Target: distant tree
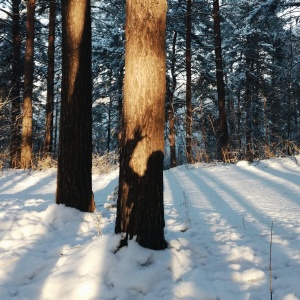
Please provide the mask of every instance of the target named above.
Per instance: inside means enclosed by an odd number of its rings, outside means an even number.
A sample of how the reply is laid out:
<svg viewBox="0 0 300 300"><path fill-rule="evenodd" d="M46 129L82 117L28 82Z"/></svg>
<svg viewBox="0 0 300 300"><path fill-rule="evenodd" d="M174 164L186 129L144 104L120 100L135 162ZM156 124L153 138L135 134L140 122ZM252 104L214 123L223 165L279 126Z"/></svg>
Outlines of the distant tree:
<svg viewBox="0 0 300 300"><path fill-rule="evenodd" d="M176 49L177 31L175 31L173 37L172 49L171 66L171 71L172 83L170 87L168 87L167 94L167 104L168 114L169 130L169 134L168 139L169 137L170 151L170 160L171 166L172 168L177 166L176 151L176 145L175 118L175 114L174 103L175 91L177 83L177 81L175 71L176 53Z"/></svg>
<svg viewBox="0 0 300 300"><path fill-rule="evenodd" d="M223 160L226 160L226 157L229 150L229 140L227 124L226 106L225 99L225 87L223 69L223 62L221 40L220 13L219 4L219 0L213 0L213 8L214 30L215 57L216 69L216 76L217 86L218 102L219 120L218 129L220 153Z"/></svg>
<svg viewBox="0 0 300 300"><path fill-rule="evenodd" d="M121 244L127 244L127 239L135 236L138 243L144 247L158 250L167 247L164 235L163 174L164 142L164 127L165 121L164 109L166 85L166 68L165 39L167 2L163 0L154 2L152 0L138 1L126 0L126 50L125 63L124 102L123 127L121 145L119 189L115 233L126 233L126 237Z"/></svg>
<svg viewBox="0 0 300 300"><path fill-rule="evenodd" d="M92 104L91 54L91 33L90 0L83 0L79 2L76 0L62 0L62 77L60 131L59 139L58 160L58 171L56 199L56 204L64 204L78 209L82 211L91 212L95 209L92 190L91 170L92 166L92 118L91 114Z"/></svg>
<svg viewBox="0 0 300 300"><path fill-rule="evenodd" d="M192 23L191 19L192 11L192 0L187 0L186 21L186 155L188 164L193 162L192 145L192 126L193 122L192 117L192 81L191 58L191 37Z"/></svg>
<svg viewBox="0 0 300 300"><path fill-rule="evenodd" d="M55 28L56 6L56 0L49 0L49 21L48 44L48 59L47 82L47 90L46 113L46 121L44 141L44 154L48 154L52 153L53 144L53 140L52 136L53 132L53 120L54 98L54 64L55 42Z"/></svg>
<svg viewBox="0 0 300 300"><path fill-rule="evenodd" d="M12 5L12 39L13 51L12 74L12 86L11 97L12 101L11 108L11 129L10 152L10 167L15 168L19 168L20 166L21 137L20 134L20 100L21 78L21 48L20 25L20 13L19 9L21 0L13 0Z"/></svg>
<svg viewBox="0 0 300 300"><path fill-rule="evenodd" d="M33 115L32 99L33 97L33 83L34 61L34 41L35 19L35 9L36 7L35 0L28 0L26 4L27 8L26 31L26 44L25 55L24 78L23 105L22 137L21 152L21 168L30 168L32 165L32 137Z"/></svg>
<svg viewBox="0 0 300 300"><path fill-rule="evenodd" d="M93 91L93 98L95 102L93 106L93 133L94 139L93 150L99 153L104 153L108 151L116 151L119 147L119 139L121 128L122 105L123 99L124 61L124 40L125 5L123 0L113 0L111 1L94 1L92 7L92 31L93 39L92 43L93 55L93 80L94 84Z"/></svg>

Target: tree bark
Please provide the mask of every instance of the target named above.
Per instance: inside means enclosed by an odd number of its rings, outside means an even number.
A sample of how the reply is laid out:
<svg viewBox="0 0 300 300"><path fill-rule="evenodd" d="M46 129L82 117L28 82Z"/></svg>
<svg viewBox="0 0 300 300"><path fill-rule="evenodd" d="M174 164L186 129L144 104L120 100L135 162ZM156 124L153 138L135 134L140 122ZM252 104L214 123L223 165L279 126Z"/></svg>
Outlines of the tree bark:
<svg viewBox="0 0 300 300"><path fill-rule="evenodd" d="M165 44L166 14L167 4L165 0L155 1L150 0L138 1L126 0L126 44L123 117L123 127L121 145L119 188L117 207L117 215L115 233L127 233L123 244L127 244L127 238L135 236L138 243L144 247L154 249L164 249L166 245L164 234L163 177L164 135L164 111L166 80L166 63Z"/></svg>
<svg viewBox="0 0 300 300"><path fill-rule="evenodd" d="M186 23L186 153L187 163L193 163L192 146L192 98L191 69L191 29L192 25L191 20L191 6L192 8L191 0L187 0Z"/></svg>
<svg viewBox="0 0 300 300"><path fill-rule="evenodd" d="M253 72L253 61L252 63L250 56L249 51L248 49L245 55L246 64L245 85L246 83L245 90L245 101L246 123L245 136L246 146L245 153L248 158L249 156L251 161L252 149L252 136L253 132L252 125L253 124L252 119L251 109L252 105L253 83L252 82L251 72Z"/></svg>
<svg viewBox="0 0 300 300"><path fill-rule="evenodd" d="M20 94L21 82L20 75L21 77L20 62L21 47L20 28L20 14L19 12L20 0L14 0L12 4L12 35L13 53L12 76L12 88L11 95L12 99L11 112L11 130L10 153L10 168L19 168L20 166L21 137L20 132L20 115L21 111L20 106Z"/></svg>
<svg viewBox="0 0 300 300"><path fill-rule="evenodd" d="M169 119L169 136L170 150L170 154L171 166L172 168L177 166L176 152L175 127L175 122L174 101L174 95L177 83L175 72L176 53L176 47L177 31L175 31L174 34L173 38L172 51L171 72L172 78L172 83L171 90L169 98L168 119Z"/></svg>
<svg viewBox="0 0 300 300"><path fill-rule="evenodd" d="M111 137L111 125L112 119L111 114L112 116L112 110L113 98L111 95L109 98L108 114L108 118L107 139L107 147L106 145L107 153L111 152L110 151ZM109 70L110 86L112 85L112 70Z"/></svg>
<svg viewBox="0 0 300 300"><path fill-rule="evenodd" d="M223 62L222 57L221 38L220 18L219 7L219 0L213 0L213 8L214 30L215 56L216 70L217 89L218 97L219 123L219 141L221 154L221 158L225 161L228 155L229 147L229 140L227 122L226 108L225 99L225 88L223 72Z"/></svg>
<svg viewBox="0 0 300 300"><path fill-rule="evenodd" d="M46 121L44 141L44 155L50 155L53 150L53 119L54 97L54 64L55 42L55 28L56 6L56 0L49 0L49 22L48 45L48 59L47 82L47 89L46 112Z"/></svg>
<svg viewBox="0 0 300 300"><path fill-rule="evenodd" d="M26 169L31 168L32 164L32 135L33 113L32 103L33 89L33 83L34 61L34 46L35 14L35 0L28 0L26 5L27 5L26 35L25 65L24 72L24 82L23 105L23 111L22 134L21 157L21 168Z"/></svg>
<svg viewBox="0 0 300 300"><path fill-rule="evenodd" d="M82 211L90 212L94 211L95 207L93 198L91 174L92 164L92 91L91 68L91 31L90 0L62 0L62 80L61 103L60 131L59 140L56 203L76 208Z"/></svg>

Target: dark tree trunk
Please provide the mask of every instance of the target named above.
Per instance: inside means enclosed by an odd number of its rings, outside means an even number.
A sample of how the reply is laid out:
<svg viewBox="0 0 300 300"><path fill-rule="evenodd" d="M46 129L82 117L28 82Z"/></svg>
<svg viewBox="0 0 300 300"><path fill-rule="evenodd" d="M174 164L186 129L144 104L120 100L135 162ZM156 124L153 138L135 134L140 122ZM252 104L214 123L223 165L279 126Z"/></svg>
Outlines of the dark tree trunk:
<svg viewBox="0 0 300 300"><path fill-rule="evenodd" d="M33 89L33 83L34 61L34 46L35 14L35 0L28 0L27 5L26 36L25 64L24 73L24 81L23 104L23 111L22 134L21 157L21 168L27 169L32 167L32 135L33 113L32 103Z"/></svg>
<svg viewBox="0 0 300 300"><path fill-rule="evenodd" d="M241 119L242 115L241 104L241 93L240 88L237 93L237 126L237 132L238 146L239 152L240 152L242 148L242 144L241 135L242 135L241 130Z"/></svg>
<svg viewBox="0 0 300 300"><path fill-rule="evenodd" d="M54 153L57 153L58 145L58 136L59 122L58 118L60 109L59 105L59 101L57 98L56 102L54 102L55 117L54 132L53 147L54 149L52 150L56 152Z"/></svg>
<svg viewBox="0 0 300 300"><path fill-rule="evenodd" d="M58 158L58 171L56 199L56 204L64 204L78 209L82 211L92 212L95 208L93 199L91 173L92 163L92 94L91 65L91 33L90 0L84 0L80 1L74 0L62 0L62 78L61 109L59 143Z"/></svg>
<svg viewBox="0 0 300 300"><path fill-rule="evenodd" d="M253 90L251 73L253 69L253 64L250 59L250 55L247 51L246 56L246 66L245 85L246 83L245 92L245 101L246 123L245 133L246 145L246 156L250 158L251 161L252 145L252 116L251 112L252 102L252 96Z"/></svg>
<svg viewBox="0 0 300 300"><path fill-rule="evenodd" d="M46 123L44 141L44 154L47 155L51 154L53 150L53 120L54 98L54 64L55 42L54 44L55 38L55 28L56 6L56 0L49 0L49 22L48 45L48 59L47 82L47 89L46 112Z"/></svg>
<svg viewBox="0 0 300 300"><path fill-rule="evenodd" d="M108 116L108 120L107 137L107 153L111 152L110 151L111 135L111 120L112 106L112 102L113 100L111 96L109 101Z"/></svg>
<svg viewBox="0 0 300 300"><path fill-rule="evenodd" d="M166 84L166 68L165 39L167 2L163 0L154 2L150 0L138 1L126 1L126 48L125 65L124 94L122 145L120 163L119 192L117 206L117 215L115 233L126 233L126 237L123 243L127 244L127 239L136 236L137 242L143 247L160 250L166 248L166 242L164 236L163 176L164 136L164 108Z"/></svg>
<svg viewBox="0 0 300 300"><path fill-rule="evenodd" d="M13 53L12 76L12 88L11 95L12 99L11 112L11 130L10 153L10 168L19 168L20 166L21 137L20 132L20 112L21 114L20 105L20 91L21 85L20 78L21 74L20 65L21 43L20 34L20 25L19 23L20 19L19 8L20 4L20 0L14 0L12 4L12 35Z"/></svg>
<svg viewBox="0 0 300 300"><path fill-rule="evenodd" d="M109 98L108 115L108 120L107 137L107 147L106 145L107 153L111 152L110 151L111 137L112 136L111 133L112 123L111 125L112 119L112 112L113 102L113 98L111 95ZM112 70L109 70L109 86L113 85L112 84Z"/></svg>
<svg viewBox="0 0 300 300"><path fill-rule="evenodd" d="M177 166L176 152L175 131L175 122L174 101L174 95L176 88L177 83L175 71L176 53L176 47L177 31L175 31L173 36L172 53L171 67L172 81L171 89L169 97L168 117L169 121L169 136L170 150L170 154L171 166L172 168Z"/></svg>
<svg viewBox="0 0 300 300"><path fill-rule="evenodd" d="M192 25L191 20L191 6L192 8L191 0L187 0L186 23L186 155L188 164L193 162L192 147L192 93L191 72L191 29Z"/></svg>
<svg viewBox="0 0 300 300"><path fill-rule="evenodd" d="M215 56L216 68L216 72L217 88L218 98L219 120L218 128L219 134L219 141L222 159L225 161L228 155L229 147L229 140L227 124L227 120L225 98L225 87L223 73L223 64L222 57L221 38L220 18L219 7L219 0L213 0L213 7L214 29Z"/></svg>

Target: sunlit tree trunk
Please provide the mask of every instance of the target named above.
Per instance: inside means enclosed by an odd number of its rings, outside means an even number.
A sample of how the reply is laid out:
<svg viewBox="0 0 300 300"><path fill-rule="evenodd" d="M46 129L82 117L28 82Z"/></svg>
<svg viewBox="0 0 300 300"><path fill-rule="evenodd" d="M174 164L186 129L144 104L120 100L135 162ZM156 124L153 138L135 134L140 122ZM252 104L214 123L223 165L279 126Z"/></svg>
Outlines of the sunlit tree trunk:
<svg viewBox="0 0 300 300"><path fill-rule="evenodd" d="M186 153L187 163L193 163L192 146L192 93L191 72L191 29L192 25L191 18L191 6L192 8L191 0L187 0L186 23Z"/></svg>
<svg viewBox="0 0 300 300"><path fill-rule="evenodd" d="M225 99L225 87L223 73L223 64L222 57L221 38L220 18L219 7L219 0L213 0L213 7L214 29L215 56L216 70L217 89L218 97L219 123L218 130L221 155L221 159L225 160L228 154L229 148L229 140L227 122L226 108Z"/></svg>
<svg viewBox="0 0 300 300"><path fill-rule="evenodd" d="M20 78L21 74L20 65L21 43L20 34L20 14L19 12L20 0L14 0L12 4L12 35L13 53L12 76L12 87L11 96L12 100L11 111L11 130L10 153L10 168L19 168L20 166L21 137L20 132L20 91L21 85Z"/></svg>
<svg viewBox="0 0 300 300"><path fill-rule="evenodd" d="M166 83L166 63L165 44L166 14L167 4L165 0L155 1L150 0L138 1L126 0L126 46L124 92L123 125L121 147L119 189L117 208L117 215L115 233L126 233L126 237L123 241L123 245L127 243L127 239L136 236L136 240L141 246L153 249L164 249L166 245L164 234L163 177L164 137L164 110Z"/></svg>
<svg viewBox="0 0 300 300"><path fill-rule="evenodd" d="M49 21L48 44L48 59L47 82L47 89L46 112L46 121L44 141L44 155L51 154L53 150L53 119L54 97L54 64L55 42L54 44L55 38L55 27L56 5L56 0L49 0Z"/></svg>
<svg viewBox="0 0 300 300"><path fill-rule="evenodd" d="M26 35L25 63L24 72L24 81L23 104L23 111L22 134L21 157L21 168L30 168L32 164L32 135L33 113L32 103L33 89L33 83L34 61L34 40L35 6L35 0L28 0L26 5L27 5Z"/></svg>
<svg viewBox="0 0 300 300"><path fill-rule="evenodd" d="M92 166L92 90L91 67L91 33L90 0L62 0L62 76L61 109L59 140L56 203L76 208L82 211L92 212L95 208L92 190L91 170Z"/></svg>

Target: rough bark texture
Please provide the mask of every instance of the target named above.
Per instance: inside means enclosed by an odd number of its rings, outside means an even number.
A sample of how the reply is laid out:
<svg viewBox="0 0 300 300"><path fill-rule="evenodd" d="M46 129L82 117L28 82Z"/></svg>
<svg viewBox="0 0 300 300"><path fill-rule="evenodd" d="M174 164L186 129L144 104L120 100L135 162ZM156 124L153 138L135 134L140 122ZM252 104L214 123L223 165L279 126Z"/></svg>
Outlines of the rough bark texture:
<svg viewBox="0 0 300 300"><path fill-rule="evenodd" d="M55 42L54 44L55 38L55 27L56 5L56 0L49 0L49 22L48 45L48 59L47 82L47 89L46 112L46 121L44 141L44 155L48 155L52 153L53 141L52 137L53 125L53 118L54 96L54 64Z"/></svg>
<svg viewBox="0 0 300 300"><path fill-rule="evenodd" d="M28 0L26 5L27 5L26 35L25 65L24 72L24 82L23 105L23 111L22 134L21 157L21 168L31 168L32 162L32 136L33 110L32 106L33 84L34 58L34 49L35 9L35 0Z"/></svg>
<svg viewBox="0 0 300 300"><path fill-rule="evenodd" d="M120 163L119 192L118 197L115 233L126 233L126 239L135 236L140 245L152 249L164 249L166 245L164 233L163 180L164 132L164 109L166 82L165 47L166 12L167 5L165 0L155 1L151 0L138 1L126 0L126 50L125 63L124 98L122 144Z"/></svg>
<svg viewBox="0 0 300 300"><path fill-rule="evenodd" d="M192 8L191 0L187 0L186 24L186 111L186 151L187 163L193 163L192 146L192 97L191 68L191 29L192 25L191 20L191 6Z"/></svg>
<svg viewBox="0 0 300 300"><path fill-rule="evenodd" d="M220 20L219 7L219 0L214 0L213 3L214 32L215 54L216 70L217 88L218 98L219 120L219 141L221 153L221 157L224 161L228 155L229 147L229 138L228 133L227 120L225 100L225 87L223 73L223 64L222 57L221 38Z"/></svg>
<svg viewBox="0 0 300 300"><path fill-rule="evenodd" d="M62 3L62 26L63 32L62 41L62 82L60 127L58 161L58 173L56 199L57 204L61 203L78 209L82 211L92 212L95 209L92 190L91 172L92 164L92 118L91 114L92 104L91 87L92 89L91 70L91 33L90 0L64 0Z"/></svg>
<svg viewBox="0 0 300 300"><path fill-rule="evenodd" d="M20 132L20 91L21 85L20 78L21 74L20 65L21 43L20 34L20 23L19 25L20 17L19 12L20 0L14 0L12 4L12 35L13 53L12 76L13 76L12 81L13 84L11 94L12 99L11 112L11 130L10 153L10 168L19 168L20 166L21 137Z"/></svg>

